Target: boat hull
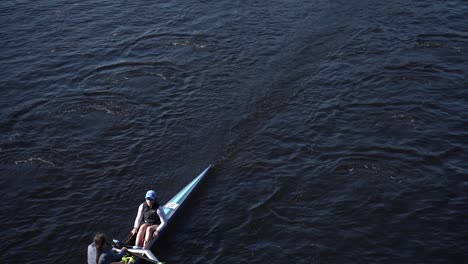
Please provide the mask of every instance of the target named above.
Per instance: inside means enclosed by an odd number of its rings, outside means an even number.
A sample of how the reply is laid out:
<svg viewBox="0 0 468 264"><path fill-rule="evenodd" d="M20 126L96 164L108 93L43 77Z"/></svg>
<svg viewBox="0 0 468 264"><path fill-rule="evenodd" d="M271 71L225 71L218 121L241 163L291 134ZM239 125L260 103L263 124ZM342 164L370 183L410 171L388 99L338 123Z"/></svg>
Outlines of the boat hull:
<svg viewBox="0 0 468 264"><path fill-rule="evenodd" d="M208 173L213 166L211 164L205 169L196 177L165 204L161 207L166 215L167 221L166 225L157 233L159 233L157 237L155 237L149 242L148 249L128 249L133 254L140 254L144 256L149 259L154 260L156 264L158 261L154 255L152 251L156 250L155 246L158 239L171 223L173 219L179 211L181 207L185 204L194 191L199 185ZM124 243L127 247L134 245L135 241L135 236L131 236L125 240ZM142 263L143 259L137 259L136 263Z"/></svg>

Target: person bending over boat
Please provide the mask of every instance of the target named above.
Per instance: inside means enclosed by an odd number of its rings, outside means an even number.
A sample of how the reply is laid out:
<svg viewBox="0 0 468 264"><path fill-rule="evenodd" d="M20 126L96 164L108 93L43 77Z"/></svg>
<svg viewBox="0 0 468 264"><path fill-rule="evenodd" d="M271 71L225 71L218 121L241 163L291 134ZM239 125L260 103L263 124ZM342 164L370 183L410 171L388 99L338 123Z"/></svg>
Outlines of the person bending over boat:
<svg viewBox="0 0 468 264"><path fill-rule="evenodd" d="M125 262L119 262L125 254L127 250L124 246L119 253L114 252L106 242L106 238L104 234L99 233L95 235L93 242L89 245L87 250L88 264L100 264L121 263Z"/></svg>
<svg viewBox="0 0 468 264"><path fill-rule="evenodd" d="M145 200L147 200L139 206L137 216L134 223L134 228L130 231L133 235L137 234L136 240L134 248L147 248L149 242L153 237L158 235L158 231L162 229L166 225L167 219L163 209L159 204L156 199L156 193L153 189L146 192Z"/></svg>

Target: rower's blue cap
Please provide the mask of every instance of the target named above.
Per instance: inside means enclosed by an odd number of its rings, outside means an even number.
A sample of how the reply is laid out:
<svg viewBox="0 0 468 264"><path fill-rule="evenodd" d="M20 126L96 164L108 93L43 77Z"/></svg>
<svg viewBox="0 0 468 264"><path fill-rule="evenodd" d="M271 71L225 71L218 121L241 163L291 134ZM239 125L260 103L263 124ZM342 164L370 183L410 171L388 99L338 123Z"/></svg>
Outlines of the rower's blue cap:
<svg viewBox="0 0 468 264"><path fill-rule="evenodd" d="M146 199L155 200L156 198L156 192L154 190L151 190L147 191L145 198Z"/></svg>

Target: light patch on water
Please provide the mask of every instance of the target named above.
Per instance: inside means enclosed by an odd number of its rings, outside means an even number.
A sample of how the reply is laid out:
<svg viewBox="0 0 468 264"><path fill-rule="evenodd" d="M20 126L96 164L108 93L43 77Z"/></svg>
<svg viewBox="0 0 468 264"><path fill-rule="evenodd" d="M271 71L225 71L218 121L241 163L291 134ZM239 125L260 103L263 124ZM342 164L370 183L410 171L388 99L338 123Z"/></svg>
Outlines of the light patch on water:
<svg viewBox="0 0 468 264"><path fill-rule="evenodd" d="M55 164L47 160L40 158L36 158L32 157L26 160L20 160L13 162L17 165L23 163L32 163L36 161L42 162L42 163L50 165L54 167L56 166Z"/></svg>
<svg viewBox="0 0 468 264"><path fill-rule="evenodd" d="M172 42L172 45L175 46L190 46L196 48L202 49L208 47L206 46L208 45L204 44L193 43L189 41L175 41L177 42Z"/></svg>

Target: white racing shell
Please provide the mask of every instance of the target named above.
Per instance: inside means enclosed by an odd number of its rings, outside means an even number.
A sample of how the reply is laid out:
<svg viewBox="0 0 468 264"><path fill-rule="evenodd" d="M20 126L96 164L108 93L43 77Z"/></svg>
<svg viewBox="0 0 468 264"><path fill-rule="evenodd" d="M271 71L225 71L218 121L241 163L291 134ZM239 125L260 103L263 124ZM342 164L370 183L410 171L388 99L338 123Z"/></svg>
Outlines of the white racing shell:
<svg viewBox="0 0 468 264"><path fill-rule="evenodd" d="M163 206L163 209L167 219L167 223L165 227L162 228L159 232L159 234L164 231L170 223L172 218L176 213L181 206L189 197L193 191L207 174L212 167L212 165L210 165L173 197ZM145 260L154 263L159 263L159 261L150 249L153 248L154 243L157 241L157 236L150 241L149 249L128 249L128 251L134 254L141 254Z"/></svg>

